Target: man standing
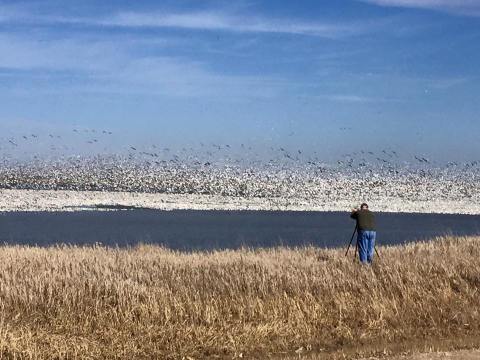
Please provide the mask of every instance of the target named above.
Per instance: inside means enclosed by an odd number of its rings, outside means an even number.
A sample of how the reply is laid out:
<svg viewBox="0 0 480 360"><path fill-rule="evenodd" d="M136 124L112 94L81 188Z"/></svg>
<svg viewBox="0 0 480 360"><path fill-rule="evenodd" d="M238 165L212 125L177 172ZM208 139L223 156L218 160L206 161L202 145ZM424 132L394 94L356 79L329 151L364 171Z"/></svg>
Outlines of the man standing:
<svg viewBox="0 0 480 360"><path fill-rule="evenodd" d="M360 261L363 263L371 264L375 247L376 229L375 221L375 217L373 213L368 209L368 205L364 203L360 205L360 209L353 209L350 217L356 220L357 232L357 241Z"/></svg>

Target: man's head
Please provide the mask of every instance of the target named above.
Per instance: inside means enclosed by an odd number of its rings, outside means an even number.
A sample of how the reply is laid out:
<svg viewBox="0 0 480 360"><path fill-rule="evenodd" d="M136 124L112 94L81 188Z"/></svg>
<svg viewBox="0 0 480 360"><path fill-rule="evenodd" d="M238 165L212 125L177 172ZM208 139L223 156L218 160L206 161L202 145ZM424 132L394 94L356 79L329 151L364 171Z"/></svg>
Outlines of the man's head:
<svg viewBox="0 0 480 360"><path fill-rule="evenodd" d="M368 210L368 204L366 203L362 203L360 207L361 210Z"/></svg>

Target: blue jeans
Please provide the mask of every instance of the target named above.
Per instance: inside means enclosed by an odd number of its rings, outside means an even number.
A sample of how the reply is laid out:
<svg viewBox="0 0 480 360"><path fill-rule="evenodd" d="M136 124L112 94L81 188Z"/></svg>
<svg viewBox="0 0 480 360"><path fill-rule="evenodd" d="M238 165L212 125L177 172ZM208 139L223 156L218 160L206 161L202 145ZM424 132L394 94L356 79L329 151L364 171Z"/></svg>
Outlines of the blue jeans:
<svg viewBox="0 0 480 360"><path fill-rule="evenodd" d="M374 249L375 245L376 231L358 230L357 241L360 261L363 263L371 263L373 258Z"/></svg>

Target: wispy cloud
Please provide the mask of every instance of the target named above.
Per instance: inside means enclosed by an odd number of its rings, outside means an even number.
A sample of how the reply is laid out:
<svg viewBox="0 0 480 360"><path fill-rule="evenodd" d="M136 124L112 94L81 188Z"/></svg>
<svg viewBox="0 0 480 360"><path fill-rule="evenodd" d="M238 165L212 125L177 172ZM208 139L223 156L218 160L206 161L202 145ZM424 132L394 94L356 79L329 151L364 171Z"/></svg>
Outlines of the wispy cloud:
<svg viewBox="0 0 480 360"><path fill-rule="evenodd" d="M50 29L41 29L34 32L5 32L0 35L0 67L8 70L1 76L19 80L7 91L21 92L34 82L41 84L36 91L43 92L73 91L95 93L133 93L181 96L232 98L271 98L288 92L293 81L274 75L224 74L207 63L198 61L195 56L178 57L172 49L159 49L158 44L137 44L145 39L136 32L122 31L122 42L110 32L103 37L67 31L60 36L52 36ZM293 34L333 38L357 35L370 29L371 23L348 23L340 24L269 18L252 15L246 16L214 11L172 13L168 12L145 13L119 11L108 16L91 14L87 17L78 17L67 14L49 14L30 11L24 7L0 7L0 22L15 24L36 25L52 25L53 30L64 23L95 27L146 28L173 28L209 31L221 31L245 34L272 33ZM71 81L64 81L63 77L70 77ZM27 86L21 82L26 78Z"/></svg>
<svg viewBox="0 0 480 360"><path fill-rule="evenodd" d="M0 22L14 22L34 24L78 24L90 26L134 28L172 28L211 31L221 31L237 33L274 33L304 35L331 38L339 38L358 35L371 30L373 22L357 22L353 21L341 23L328 21L307 22L299 19L287 18L279 19L247 14L230 13L212 10L204 11L178 12L157 11L152 13L120 11L107 15L98 16L80 17L65 15L54 15L36 14L21 7L0 7Z"/></svg>
<svg viewBox="0 0 480 360"><path fill-rule="evenodd" d="M401 7L417 8L437 10L467 16L480 16L480 0L359 0L361 1L382 6Z"/></svg>
<svg viewBox="0 0 480 360"><path fill-rule="evenodd" d="M323 95L313 96L317 98L335 102L355 104L380 103L400 102L404 100L400 99L377 96L367 96L355 94L327 94Z"/></svg>
<svg viewBox="0 0 480 360"><path fill-rule="evenodd" d="M437 78L439 79L430 80L430 82L427 82L430 88L441 90L448 90L454 87L461 86L471 81L472 81L472 79L467 77L453 77L451 78Z"/></svg>
<svg viewBox="0 0 480 360"><path fill-rule="evenodd" d="M111 18L99 21L104 25L127 27L167 27L202 30L215 30L245 33L277 33L307 35L331 38L355 35L366 30L365 24L339 24L324 22L309 23L292 19L288 20L277 20L258 17L234 15L216 12L198 12L177 14L154 13L156 14L127 12L116 14Z"/></svg>
<svg viewBox="0 0 480 360"><path fill-rule="evenodd" d="M288 87L288 82L281 79L269 76L245 76L227 75L211 71L202 63L184 59L169 57L154 57L133 60L118 73L110 73L110 78L104 78L106 85L98 88L110 92L114 92L119 90L154 95L189 97L211 97L227 99L262 98L270 98L278 95Z"/></svg>
<svg viewBox="0 0 480 360"><path fill-rule="evenodd" d="M250 72L242 70L235 74L235 70L222 71L213 59L183 51L199 44L184 38L185 44L165 45L171 39L155 33L155 46L138 41L148 42L153 38L145 38L144 32L130 31L119 31L121 38L114 36L115 31L83 33L77 29L53 36L51 29L40 28L35 31L0 32L0 76L3 80L2 91L29 91L33 85L36 92L80 92L91 93L160 95L165 96L235 98L271 98L289 95L296 92L291 88L296 87L299 93L316 81L320 75L325 77L328 85L337 67L351 65L339 65L341 58L358 54L357 50L324 52L312 55L308 61L315 59L318 63L318 70L308 78L289 73L282 74L277 70L261 75L255 68ZM246 33L275 33L300 34L324 37L337 37L358 34L379 25L366 22L347 25L308 23L298 20L287 21L262 17L242 16L213 11L182 13L158 13L120 12L109 17L92 15L87 18L71 17L67 15L34 15L20 8L11 8L4 12L0 5L4 21L47 24L72 23L93 26L134 28L139 27L171 27L196 30L210 30ZM349 103L365 103L396 100L377 98L374 93L371 97L356 93L351 87L352 80L347 78L344 88L332 87L319 96L322 100ZM460 78L438 85L445 88L463 83ZM291 49L289 56L282 57L289 60L297 54L296 49ZM396 0L364 0L372 2L392 2ZM378 89L382 86L382 79L373 85ZM338 74L333 82L338 85L340 81ZM261 36L248 36L241 39L259 38ZM359 78L356 83L365 83L365 79Z"/></svg>
<svg viewBox="0 0 480 360"><path fill-rule="evenodd" d="M322 97L328 100L341 102L354 103L364 103L377 102L379 99L357 95L347 94L337 94L333 95L327 95Z"/></svg>
<svg viewBox="0 0 480 360"><path fill-rule="evenodd" d="M10 79L15 80L10 84L1 86L4 92L20 94L37 93L72 93L135 94L190 97L216 97L226 99L258 97L273 97L288 88L288 82L276 77L268 76L226 75L210 69L208 64L191 59L168 55L147 56L137 55L132 50L132 43L127 42L120 44L114 41L102 41L87 39L51 39L46 42L31 36L27 37L16 35L0 35L0 53L4 54L0 59L1 77L6 81Z"/></svg>

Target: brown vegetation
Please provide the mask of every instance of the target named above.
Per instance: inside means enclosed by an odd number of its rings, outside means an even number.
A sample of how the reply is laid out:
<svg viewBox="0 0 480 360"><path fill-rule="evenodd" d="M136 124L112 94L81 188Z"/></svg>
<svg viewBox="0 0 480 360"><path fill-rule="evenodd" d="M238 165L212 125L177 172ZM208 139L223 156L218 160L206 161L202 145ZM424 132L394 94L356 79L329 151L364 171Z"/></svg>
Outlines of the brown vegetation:
<svg viewBox="0 0 480 360"><path fill-rule="evenodd" d="M49 248L6 246L0 247L0 357L43 358L193 358L278 357L312 353L335 354L341 349L352 348L374 351L414 339L433 339L480 338L480 238L441 238L432 242L379 248L382 258L371 267L361 265L344 256L344 250L326 250L315 248L221 251L210 253L178 253L154 246L140 246L129 249L116 249L100 247L55 247Z"/></svg>

